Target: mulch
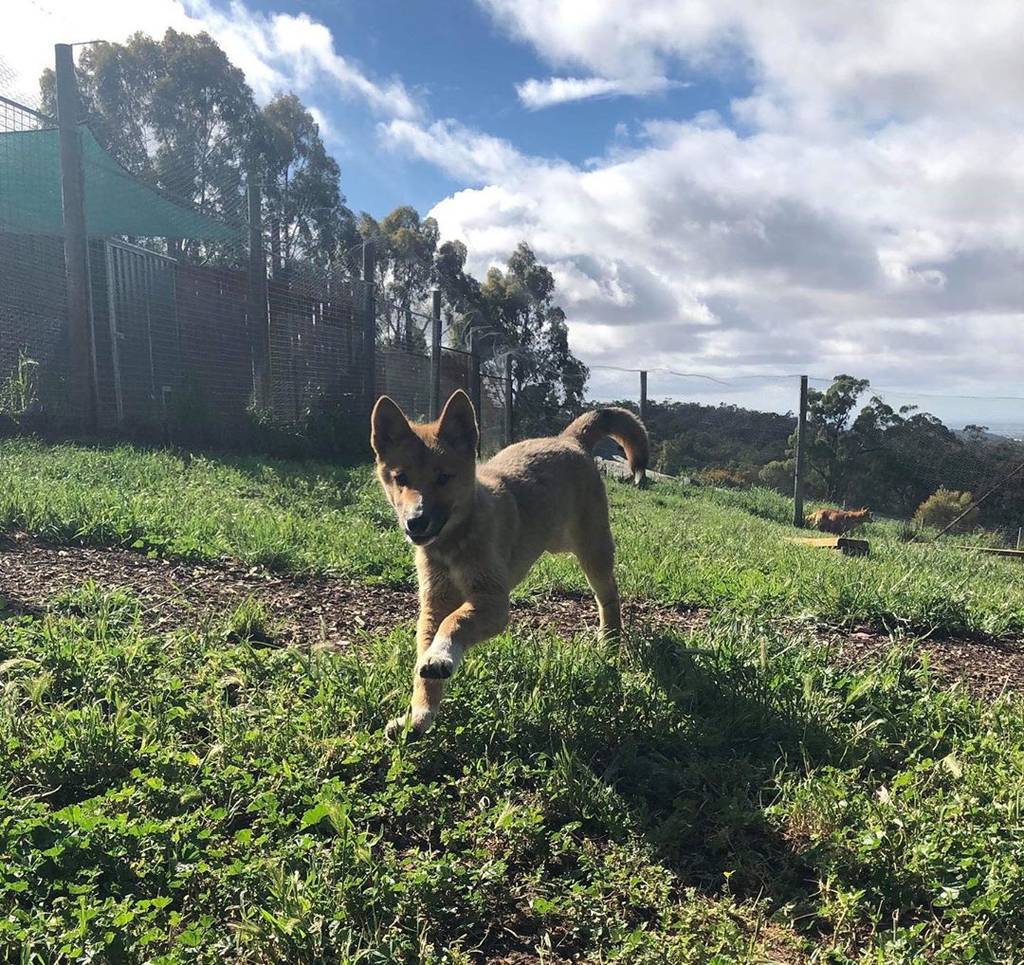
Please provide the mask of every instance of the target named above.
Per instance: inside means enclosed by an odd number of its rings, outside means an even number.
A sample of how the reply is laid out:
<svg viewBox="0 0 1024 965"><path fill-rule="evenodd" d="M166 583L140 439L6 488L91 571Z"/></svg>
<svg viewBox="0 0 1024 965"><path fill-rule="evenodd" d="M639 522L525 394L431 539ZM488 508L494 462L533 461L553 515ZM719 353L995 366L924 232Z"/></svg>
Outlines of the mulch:
<svg viewBox="0 0 1024 965"><path fill-rule="evenodd" d="M371 585L345 578L286 576L230 562L196 564L153 557L124 549L51 544L22 533L0 535L0 600L6 600L8 610L40 613L56 595L79 587L87 579L106 589L126 587L141 601L144 624L157 631L224 617L250 596L262 603L276 625L275 642L312 646L349 647L363 632L386 632L415 622L418 602L414 590ZM591 596L562 594L512 602L512 627L553 630L569 637L597 624L596 606ZM645 600L624 601L623 620L686 629L705 622L705 615L693 608L660 606Z"/></svg>
<svg viewBox="0 0 1024 965"><path fill-rule="evenodd" d="M155 632L222 619L249 596L260 601L276 623L274 643L337 648L352 646L364 632L383 632L414 624L417 600L414 590L370 585L346 578L281 575L231 562L198 564L152 557L126 549L55 545L23 533L0 534L0 609L41 614L57 594L77 588L88 579L107 589L126 587L141 601L143 622ZM977 695L993 697L1008 691L1024 692L1024 647L1020 641L979 638L929 638L914 641L915 650L944 679L961 682ZM537 599L513 601L512 628L552 630L568 637L596 627L596 609L592 597L573 594L547 594ZM625 625L688 631L707 625L709 611L630 598L622 603ZM880 658L893 645L890 637L865 627L850 632L820 627L815 633L832 647L838 664L864 665Z"/></svg>
<svg viewBox="0 0 1024 965"><path fill-rule="evenodd" d="M931 670L940 678L950 682L960 682L974 695L993 698L1009 692L1024 693L1024 641L983 637L930 636L910 640L919 659L926 659ZM838 662L847 666L868 664L881 658L893 645L892 638L865 627L838 636L833 632L828 634L830 641L835 643Z"/></svg>

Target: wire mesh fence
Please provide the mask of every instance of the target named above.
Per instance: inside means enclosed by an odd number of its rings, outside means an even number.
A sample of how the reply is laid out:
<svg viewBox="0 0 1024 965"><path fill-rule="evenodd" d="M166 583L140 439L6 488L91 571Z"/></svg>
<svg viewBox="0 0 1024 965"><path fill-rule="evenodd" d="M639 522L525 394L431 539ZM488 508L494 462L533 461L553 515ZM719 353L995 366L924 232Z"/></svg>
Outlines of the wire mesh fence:
<svg viewBox="0 0 1024 965"><path fill-rule="evenodd" d="M237 441L269 424L301 432L333 432L366 442L366 417L376 395L390 394L413 419L430 417L433 370L438 367L442 403L457 387L479 396L480 360L468 353L446 347L431 358L431 315L375 296L371 253L366 282L349 252L327 264L298 255L293 231L275 212L271 175L247 158L236 135L246 119L231 115L229 91L213 92L211 104L179 105L180 111L208 110L201 140L173 139L125 114L111 113L103 90L74 91L73 120L62 127L51 115L9 95L0 63L0 414L38 425L65 423L124 435L159 434L210 441ZM491 392L481 413L485 450L503 445L505 420L494 414L505 396ZM41 105L56 109L62 91L58 80L44 78Z"/></svg>
<svg viewBox="0 0 1024 965"><path fill-rule="evenodd" d="M482 374L480 380L479 407L479 417L483 451L488 454L499 448L510 432L506 421L506 384L504 376Z"/></svg>
<svg viewBox="0 0 1024 965"><path fill-rule="evenodd" d="M59 181L54 182L53 171L39 164L39 145L56 137L56 122L29 106L4 97L0 102L0 185L18 185L21 191L7 190L0 192L0 398L0 411L36 411L44 398L55 412L65 413L69 410L66 390L68 363L66 288L58 282L65 276L63 240L58 236L31 232L26 221L22 200L25 192L59 205Z"/></svg>

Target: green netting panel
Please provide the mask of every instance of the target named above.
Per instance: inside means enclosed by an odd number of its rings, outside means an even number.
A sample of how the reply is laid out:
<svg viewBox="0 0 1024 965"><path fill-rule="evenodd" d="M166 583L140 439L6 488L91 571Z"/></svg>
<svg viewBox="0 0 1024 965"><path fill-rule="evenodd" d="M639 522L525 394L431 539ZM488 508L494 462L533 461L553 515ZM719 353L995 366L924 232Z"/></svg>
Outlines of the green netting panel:
<svg viewBox="0 0 1024 965"><path fill-rule="evenodd" d="M240 241L244 235L244 227L226 224L167 197L130 174L100 146L88 128L83 125L81 130L85 187L87 229L90 236L99 238L123 235L213 241ZM63 230L58 131L53 129L0 133L0 230L32 234L60 234Z"/></svg>

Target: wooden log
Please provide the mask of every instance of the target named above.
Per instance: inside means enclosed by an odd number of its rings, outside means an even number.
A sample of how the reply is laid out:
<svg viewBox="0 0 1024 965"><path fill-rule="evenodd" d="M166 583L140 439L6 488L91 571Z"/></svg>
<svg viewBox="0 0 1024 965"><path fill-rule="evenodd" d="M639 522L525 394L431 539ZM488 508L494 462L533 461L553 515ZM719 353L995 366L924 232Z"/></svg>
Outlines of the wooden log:
<svg viewBox="0 0 1024 965"><path fill-rule="evenodd" d="M824 549L835 549L849 556L869 556L869 544L867 540L859 539L843 536L826 536L824 537L789 537L788 541L811 548Z"/></svg>

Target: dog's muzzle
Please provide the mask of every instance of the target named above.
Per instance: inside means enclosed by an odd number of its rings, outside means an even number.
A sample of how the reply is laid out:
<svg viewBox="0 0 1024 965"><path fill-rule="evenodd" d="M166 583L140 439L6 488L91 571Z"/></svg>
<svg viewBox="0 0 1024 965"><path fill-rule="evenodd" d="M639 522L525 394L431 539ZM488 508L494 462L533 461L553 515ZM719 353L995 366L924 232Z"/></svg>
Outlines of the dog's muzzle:
<svg viewBox="0 0 1024 965"><path fill-rule="evenodd" d="M439 534L446 520L440 517L422 513L417 515L406 517L403 521L403 529L406 536L413 544L421 546L427 544Z"/></svg>

